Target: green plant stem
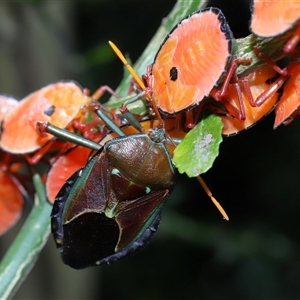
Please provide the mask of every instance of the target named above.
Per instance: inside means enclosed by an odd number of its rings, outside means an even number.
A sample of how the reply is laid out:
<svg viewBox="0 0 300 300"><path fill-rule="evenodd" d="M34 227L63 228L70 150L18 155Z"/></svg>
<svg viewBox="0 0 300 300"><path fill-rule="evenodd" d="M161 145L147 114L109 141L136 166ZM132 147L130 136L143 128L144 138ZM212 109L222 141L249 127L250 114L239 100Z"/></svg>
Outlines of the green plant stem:
<svg viewBox="0 0 300 300"><path fill-rule="evenodd" d="M36 261L41 250L45 244L50 234L50 218L49 218L52 206L48 202L46 199L44 187L39 175L35 175L33 179L36 191L34 205L27 219L18 235L4 257L0 265L0 299L10 299L24 280Z"/></svg>

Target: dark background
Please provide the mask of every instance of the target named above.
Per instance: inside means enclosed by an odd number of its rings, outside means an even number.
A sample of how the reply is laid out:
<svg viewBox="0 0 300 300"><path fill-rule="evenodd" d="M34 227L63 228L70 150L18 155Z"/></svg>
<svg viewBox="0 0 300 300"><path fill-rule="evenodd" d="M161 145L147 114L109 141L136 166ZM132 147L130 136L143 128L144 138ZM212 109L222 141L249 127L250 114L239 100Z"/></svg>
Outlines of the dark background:
<svg viewBox="0 0 300 300"><path fill-rule="evenodd" d="M160 229L148 246L134 257L112 265L76 271L62 264L51 237L34 268L16 295L15 299L92 299L96 298L107 299L297 299L300 295L299 228L299 211L300 205L298 193L299 175L299 140L300 124L298 118L288 127L282 126L274 132L272 128L274 117L273 112L254 127L236 136L225 139L221 145L220 154L213 166L203 177L230 217L230 222L224 221L196 180L181 176L177 176L177 185L164 210ZM174 5L176 1L112 1L45 1L10 3L0 3L0 92L12 94L21 98L31 92L60 79L74 79L92 91L104 83L115 89L122 78L123 67L107 45L107 40L112 40L135 61L142 52L166 15ZM222 9L235 36L242 37L248 35L249 1L215 1L209 3ZM18 230L20 224L0 240L1 254L5 251Z"/></svg>

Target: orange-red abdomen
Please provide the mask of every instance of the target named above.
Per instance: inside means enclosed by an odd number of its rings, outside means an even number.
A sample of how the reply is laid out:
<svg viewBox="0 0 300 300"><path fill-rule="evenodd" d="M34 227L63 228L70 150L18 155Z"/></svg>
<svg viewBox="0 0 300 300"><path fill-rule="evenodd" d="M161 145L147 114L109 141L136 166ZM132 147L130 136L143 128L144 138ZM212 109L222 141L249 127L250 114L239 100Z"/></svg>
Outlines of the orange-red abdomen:
<svg viewBox="0 0 300 300"><path fill-rule="evenodd" d="M84 105L90 102L91 98L84 95L81 88L73 82L59 82L47 86L31 94L21 101L18 106L6 114L2 125L3 131L0 143L0 147L7 152L15 154L23 154L32 152L44 146L52 137L52 135L41 135L36 129L36 123L39 121L49 122L61 128L65 128L73 119Z"/></svg>
<svg viewBox="0 0 300 300"><path fill-rule="evenodd" d="M237 133L252 126L270 112L275 106L276 102L278 98L278 92L268 98L262 105L258 107L254 107L250 104L244 91L242 91L242 94L245 111L245 117L246 117L244 122L239 121L238 119L231 116L222 116L222 121L224 125L222 132L225 135L232 135ZM269 65L265 65L241 79L248 82L252 95L254 102L258 96L259 96L266 90L271 86L267 81L277 74L275 70ZM230 103L236 107L238 107L238 98L236 90L233 84L229 84L226 96L227 99L229 99Z"/></svg>
<svg viewBox="0 0 300 300"><path fill-rule="evenodd" d="M283 92L277 105L275 109L275 113L276 115L274 125L274 129L283 123L291 121L293 119L292 115L295 116L299 114L300 104L300 62L294 62L286 68L290 77L285 84L283 88Z"/></svg>
<svg viewBox="0 0 300 300"><path fill-rule="evenodd" d="M208 96L213 87L217 84L224 73L231 58L232 48L232 34L223 14L218 8L209 8L203 10L197 11L183 20L175 27L166 38L158 51L148 75L152 78L153 87L152 85L153 98L162 113L169 114L174 114L190 108L196 105L206 96Z"/></svg>
<svg viewBox="0 0 300 300"><path fill-rule="evenodd" d="M296 0L286 0L282 1L276 0L254 0L252 6L252 17L250 25L250 28L253 33L261 37L271 37L279 35L284 33L290 29L297 24L300 20L300 1Z"/></svg>

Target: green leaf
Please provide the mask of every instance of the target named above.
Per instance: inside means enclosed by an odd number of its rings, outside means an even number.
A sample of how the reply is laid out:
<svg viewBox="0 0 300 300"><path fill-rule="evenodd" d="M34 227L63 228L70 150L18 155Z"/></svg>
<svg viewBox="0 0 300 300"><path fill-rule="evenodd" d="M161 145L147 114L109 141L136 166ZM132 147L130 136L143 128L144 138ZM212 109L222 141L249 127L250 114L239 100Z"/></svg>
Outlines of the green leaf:
<svg viewBox="0 0 300 300"><path fill-rule="evenodd" d="M222 140L222 130L223 124L220 118L216 115L210 115L201 120L185 137L182 142L178 145L174 151L173 163L174 163L180 173L186 173L190 177L196 177L210 169L219 152L219 146Z"/></svg>

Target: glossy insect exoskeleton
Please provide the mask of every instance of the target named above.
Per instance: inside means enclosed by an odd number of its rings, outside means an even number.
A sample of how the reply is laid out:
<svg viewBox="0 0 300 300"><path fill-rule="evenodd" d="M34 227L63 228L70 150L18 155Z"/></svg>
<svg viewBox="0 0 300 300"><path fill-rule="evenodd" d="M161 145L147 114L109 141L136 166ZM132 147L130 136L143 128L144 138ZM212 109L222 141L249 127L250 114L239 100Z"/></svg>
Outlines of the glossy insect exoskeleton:
<svg viewBox="0 0 300 300"><path fill-rule="evenodd" d="M88 161L87 165L76 172L68 179L56 197L51 216L52 231L55 241L61 252L62 260L68 265L77 269L103 264L108 264L134 253L145 245L156 231L159 224L161 209L173 187L174 181L174 169L169 152L163 142L158 142L165 129L153 129L151 139L147 133L141 133L118 137L107 141L101 149Z"/></svg>

